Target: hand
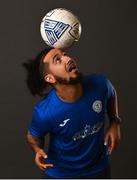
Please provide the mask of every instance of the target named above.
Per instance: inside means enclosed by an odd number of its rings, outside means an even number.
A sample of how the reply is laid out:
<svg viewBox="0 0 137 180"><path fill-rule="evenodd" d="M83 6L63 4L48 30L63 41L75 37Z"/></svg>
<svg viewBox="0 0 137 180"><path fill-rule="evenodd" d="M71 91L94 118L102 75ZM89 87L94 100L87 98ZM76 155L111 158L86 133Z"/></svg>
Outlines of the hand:
<svg viewBox="0 0 137 180"><path fill-rule="evenodd" d="M105 140L104 145L108 147L108 151L109 155L111 155L113 150L115 150L119 145L121 136L120 138L121 134L120 136L120 125L114 122L113 122L107 132L105 136Z"/></svg>
<svg viewBox="0 0 137 180"><path fill-rule="evenodd" d="M35 158L35 162L38 167L42 170L47 170L49 168L53 167L53 164L46 164L44 161L44 159L47 159L48 157L46 153L45 153L43 149L40 149L36 154Z"/></svg>

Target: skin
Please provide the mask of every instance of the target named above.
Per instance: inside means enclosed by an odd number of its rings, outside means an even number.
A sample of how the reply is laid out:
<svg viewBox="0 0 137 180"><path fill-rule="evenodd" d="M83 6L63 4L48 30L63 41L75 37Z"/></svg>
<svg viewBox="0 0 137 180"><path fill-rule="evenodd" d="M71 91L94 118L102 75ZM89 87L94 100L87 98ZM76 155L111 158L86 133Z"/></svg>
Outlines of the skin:
<svg viewBox="0 0 137 180"><path fill-rule="evenodd" d="M73 85L66 84L68 85L61 84L57 81L54 75L59 76L57 77L62 77L67 80L68 80L69 82L70 78L74 78L74 79L78 76L79 72L78 68L77 68L71 72L68 72L67 69L69 65L70 62L74 62L76 64L75 60L70 56L64 52L59 49L52 49L45 57L43 61L45 62L43 63L48 63L49 65L50 73L46 74L44 78L46 82L53 84L56 90L59 97L64 101L68 102L72 102L78 99L82 94L82 87L80 83ZM54 63L53 61L54 59Z"/></svg>
<svg viewBox="0 0 137 180"><path fill-rule="evenodd" d="M121 125L113 121L111 123L111 117L116 116L114 117L118 117L118 110L117 95L115 90L115 96L110 99L109 100L107 104L108 114L108 115L110 119L110 126L107 132L106 133L105 138L104 145L108 146L108 151L110 155L112 154L113 150L117 149L119 145L121 137L120 126Z"/></svg>
<svg viewBox="0 0 137 180"><path fill-rule="evenodd" d="M48 64L48 69L47 73L44 74L44 77L45 81L51 84L55 87L57 93L60 99L66 102L73 102L80 98L82 96L83 92L82 84L80 82L76 84L63 84L58 81L56 77L59 77L65 79L69 83L70 79L74 79L78 77L79 73L80 73L77 67L71 71L69 72L70 63L76 64L75 60L69 55L65 52L59 49L53 49L48 52L48 53L43 60L44 64ZM38 167L42 170L46 170L49 168L53 167L53 164L46 164L44 163L44 159L48 158L48 156L44 151L44 146L43 139L39 138L34 138L28 131L27 138L28 142L31 146L33 150L35 153L35 162ZM110 155L112 154L113 150L114 150L118 147L120 140L120 125L115 122L111 122L109 127L106 133L104 141L104 145L108 146L108 151ZM118 109L116 92L115 91L115 96L113 99L109 99L108 104L108 114L110 118L115 115L116 116L118 116Z"/></svg>

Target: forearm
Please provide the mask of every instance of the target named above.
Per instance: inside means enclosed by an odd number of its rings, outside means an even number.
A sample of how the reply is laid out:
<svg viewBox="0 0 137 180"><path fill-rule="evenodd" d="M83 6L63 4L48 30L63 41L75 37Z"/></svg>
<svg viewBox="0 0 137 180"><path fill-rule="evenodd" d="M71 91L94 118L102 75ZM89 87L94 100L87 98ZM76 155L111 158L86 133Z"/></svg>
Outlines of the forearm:
<svg viewBox="0 0 137 180"><path fill-rule="evenodd" d="M27 136L27 141L31 147L34 152L36 153L40 150L44 148L44 138L41 138L33 137L28 131Z"/></svg>
<svg viewBox="0 0 137 180"><path fill-rule="evenodd" d="M117 95L115 90L115 96L112 97L108 100L107 104L108 114L110 125L117 124L119 126L120 126L121 120L120 116L119 118L118 108Z"/></svg>

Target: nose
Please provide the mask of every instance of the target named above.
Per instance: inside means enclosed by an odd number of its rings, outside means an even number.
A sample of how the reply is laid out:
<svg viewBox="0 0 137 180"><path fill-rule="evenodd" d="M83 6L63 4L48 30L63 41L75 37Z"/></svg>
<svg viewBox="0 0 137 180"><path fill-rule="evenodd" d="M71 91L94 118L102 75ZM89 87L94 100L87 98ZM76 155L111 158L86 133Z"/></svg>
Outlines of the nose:
<svg viewBox="0 0 137 180"><path fill-rule="evenodd" d="M69 56L65 55L64 55L62 57L63 62L68 65L70 63L75 61Z"/></svg>

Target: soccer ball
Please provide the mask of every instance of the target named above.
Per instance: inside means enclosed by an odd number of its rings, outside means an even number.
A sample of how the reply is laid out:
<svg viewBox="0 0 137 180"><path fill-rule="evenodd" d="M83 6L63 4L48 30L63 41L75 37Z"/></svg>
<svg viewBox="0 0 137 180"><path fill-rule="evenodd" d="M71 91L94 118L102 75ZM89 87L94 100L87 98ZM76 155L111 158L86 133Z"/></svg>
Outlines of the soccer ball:
<svg viewBox="0 0 137 180"><path fill-rule="evenodd" d="M78 41L81 35L81 24L77 17L70 11L62 8L56 8L58 9L54 9L47 13L42 20L40 27L40 29L41 35L46 44L50 46L51 47L64 49L70 47L74 42Z"/></svg>

